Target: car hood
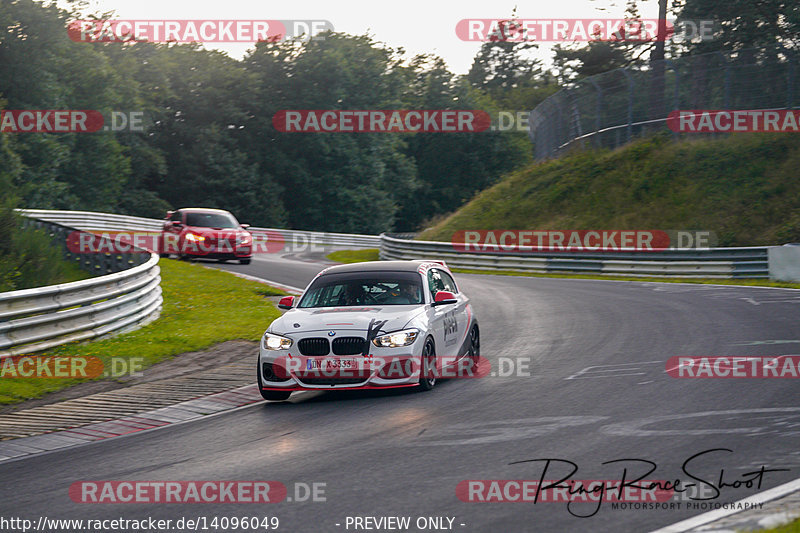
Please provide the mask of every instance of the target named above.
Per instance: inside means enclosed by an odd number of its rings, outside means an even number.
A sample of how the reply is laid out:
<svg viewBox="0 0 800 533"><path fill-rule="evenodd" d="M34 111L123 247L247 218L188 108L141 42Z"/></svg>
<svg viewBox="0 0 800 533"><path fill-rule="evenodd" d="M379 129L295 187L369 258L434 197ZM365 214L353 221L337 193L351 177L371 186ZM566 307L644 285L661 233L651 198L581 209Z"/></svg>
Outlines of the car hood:
<svg viewBox="0 0 800 533"><path fill-rule="evenodd" d="M392 305L390 306L333 307L300 309L292 309L273 322L269 330L275 333L285 335L296 333L304 333L314 331L358 331L366 334L371 321L387 321L380 328L380 332L390 332L402 329L416 316L424 311L424 306L418 305Z"/></svg>

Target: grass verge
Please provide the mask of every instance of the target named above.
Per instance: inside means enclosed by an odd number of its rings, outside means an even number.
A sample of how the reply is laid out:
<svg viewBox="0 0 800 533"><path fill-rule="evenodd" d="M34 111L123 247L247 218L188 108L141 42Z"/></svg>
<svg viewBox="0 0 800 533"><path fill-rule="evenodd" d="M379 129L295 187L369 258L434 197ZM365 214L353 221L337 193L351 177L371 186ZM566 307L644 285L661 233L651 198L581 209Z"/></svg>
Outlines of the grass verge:
<svg viewBox="0 0 800 533"><path fill-rule="evenodd" d="M224 341L238 339L257 341L271 321L281 314L266 297L285 293L257 282L239 278L229 273L175 260L163 259L160 262L164 303L160 318L138 330L110 338L87 343L73 343L35 354L42 356L93 356L102 360L105 368L109 368L111 358L139 358L143 368L185 352L200 350ZM11 378L0 376L0 404L13 404L87 381L83 379Z"/></svg>
<svg viewBox="0 0 800 533"><path fill-rule="evenodd" d="M369 261L379 261L379 249L361 249L359 250L340 250L327 255L327 259L341 263L355 263Z"/></svg>
<svg viewBox="0 0 800 533"><path fill-rule="evenodd" d="M800 533L800 519L797 519L789 523L775 528L759 530L752 532L755 533Z"/></svg>

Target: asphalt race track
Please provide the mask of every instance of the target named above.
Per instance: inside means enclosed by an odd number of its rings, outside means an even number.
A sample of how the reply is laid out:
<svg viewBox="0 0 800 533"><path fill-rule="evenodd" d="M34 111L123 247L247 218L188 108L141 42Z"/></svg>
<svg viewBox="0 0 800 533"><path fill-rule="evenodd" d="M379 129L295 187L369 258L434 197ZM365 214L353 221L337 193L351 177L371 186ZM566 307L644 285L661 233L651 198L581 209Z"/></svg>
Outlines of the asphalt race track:
<svg viewBox="0 0 800 533"><path fill-rule="evenodd" d="M763 288L534 278L456 274L460 287L471 297L481 325L482 355L492 361L493 376L445 381L428 394L411 391L300 393L287 402L260 404L192 422L0 464L0 514L35 518L144 518L278 516L281 531L355 531L347 516L411 516L412 532L417 517L450 517L454 531L649 531L704 512L702 508L677 507L673 509L614 509L606 502L589 518L598 505L555 502L521 503L467 503L456 497L456 486L463 480L539 480L545 463L524 461L546 458L568 460L579 465L573 479L619 479L627 465L629 478L642 471L643 463L602 463L620 459L648 459L658 467L647 479L690 480L681 467L688 458L710 449L727 448L698 457L690 468L697 477L718 483L721 471L725 484L749 478L762 467L789 470L763 474L761 487L723 487L714 502L732 502L800 477L800 382L793 379L676 379L665 373L665 363L671 356L768 355L800 354L800 291ZM324 483L324 501L287 501L271 504L77 504L67 495L71 483L81 480L276 480L287 486L289 498L304 497L303 484ZM304 286L323 265L307 259L277 257L223 267L293 286ZM565 463L552 463L545 480L567 474Z"/></svg>

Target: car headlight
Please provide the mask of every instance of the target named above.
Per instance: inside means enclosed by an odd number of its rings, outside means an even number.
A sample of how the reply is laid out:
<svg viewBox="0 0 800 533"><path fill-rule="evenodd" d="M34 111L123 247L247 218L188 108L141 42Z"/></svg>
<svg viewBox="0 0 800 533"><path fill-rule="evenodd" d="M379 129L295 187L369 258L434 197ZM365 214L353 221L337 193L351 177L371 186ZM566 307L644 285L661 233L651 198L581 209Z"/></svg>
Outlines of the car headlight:
<svg viewBox="0 0 800 533"><path fill-rule="evenodd" d="M269 350L278 350L287 349L292 346L293 342L291 339L277 335L268 332L264 334L262 341L262 345L264 349Z"/></svg>
<svg viewBox="0 0 800 533"><path fill-rule="evenodd" d="M395 332L373 338L373 344L378 347L399 347L411 345L415 341L419 334L419 330L415 329L406 330Z"/></svg>
<svg viewBox="0 0 800 533"><path fill-rule="evenodd" d="M187 233L186 236L186 240L191 241L197 242L201 242L205 240L205 237L203 236L191 233Z"/></svg>

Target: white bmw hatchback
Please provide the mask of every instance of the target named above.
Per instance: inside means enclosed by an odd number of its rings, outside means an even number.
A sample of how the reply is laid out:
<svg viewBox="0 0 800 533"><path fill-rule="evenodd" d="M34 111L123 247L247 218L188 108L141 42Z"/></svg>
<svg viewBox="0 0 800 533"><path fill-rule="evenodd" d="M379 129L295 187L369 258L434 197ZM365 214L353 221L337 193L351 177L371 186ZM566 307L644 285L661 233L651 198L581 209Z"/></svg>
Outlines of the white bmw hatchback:
<svg viewBox="0 0 800 533"><path fill-rule="evenodd" d="M257 379L262 396L268 400L286 400L294 390L372 389L416 386L423 390L431 390L438 378L475 373L480 356L480 335L477 321L469 300L458 288L452 274L443 262L425 261L377 261L330 267L319 273L299 298L285 296L278 306L289 311L273 322L262 337L258 361Z"/></svg>

